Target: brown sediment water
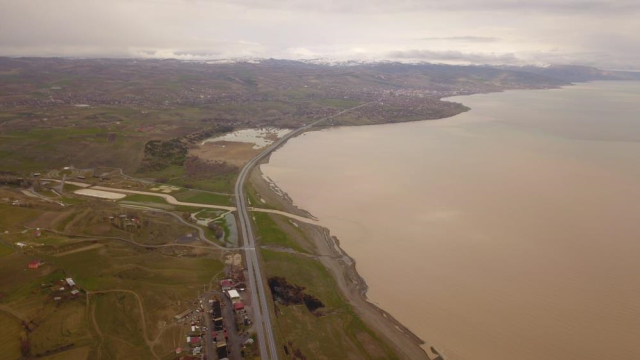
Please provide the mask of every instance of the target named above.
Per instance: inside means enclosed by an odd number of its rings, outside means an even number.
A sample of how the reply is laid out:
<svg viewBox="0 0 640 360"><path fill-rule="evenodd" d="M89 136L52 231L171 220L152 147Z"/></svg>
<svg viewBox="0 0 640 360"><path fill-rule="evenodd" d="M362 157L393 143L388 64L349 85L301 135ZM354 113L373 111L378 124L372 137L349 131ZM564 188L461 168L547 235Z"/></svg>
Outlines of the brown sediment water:
<svg viewBox="0 0 640 360"><path fill-rule="evenodd" d="M449 360L561 360L640 359L640 140L640 82L593 82L555 90L526 90L451 98L473 110L448 119L389 125L337 128L308 133L292 140L275 152L261 170L292 198L295 204L313 214L338 237L344 250L356 260L359 272L369 284L369 298L435 347Z"/></svg>

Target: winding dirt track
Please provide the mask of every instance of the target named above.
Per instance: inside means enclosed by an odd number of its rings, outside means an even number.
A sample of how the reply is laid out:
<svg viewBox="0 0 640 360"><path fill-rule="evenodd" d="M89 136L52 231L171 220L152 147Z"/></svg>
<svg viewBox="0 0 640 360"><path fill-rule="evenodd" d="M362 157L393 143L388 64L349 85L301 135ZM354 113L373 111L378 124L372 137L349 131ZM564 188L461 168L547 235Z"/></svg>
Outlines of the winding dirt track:
<svg viewBox="0 0 640 360"><path fill-rule="evenodd" d="M154 248L177 247L186 247L200 249L211 249L211 246L205 246L186 244L175 244L177 243L156 245L142 244L129 239L119 237L101 236L95 236L72 234L57 231L52 229L44 228L40 228L40 230L66 236L72 238L80 238L84 239L77 242L81 242L83 241L87 242L91 241L108 240L115 240L127 243L135 246L149 249ZM232 250L235 248L221 248L227 250Z"/></svg>
<svg viewBox="0 0 640 360"><path fill-rule="evenodd" d="M94 186L90 188L92 189L113 192L129 194L134 194L154 196L164 198L169 204L174 205L187 206L207 208L218 209L230 211L234 211L237 209L231 206L215 205L196 203L183 202L178 200L174 197L170 195L166 194L124 189L103 187L101 186Z"/></svg>
<svg viewBox="0 0 640 360"><path fill-rule="evenodd" d="M10 316L13 317L19 321L27 323L29 322L27 318L21 313L4 305L0 304L0 311L5 313Z"/></svg>
<svg viewBox="0 0 640 360"><path fill-rule="evenodd" d="M91 308L89 297L89 293L87 293L86 296L86 304L87 312L91 311L91 316L92 322L94 329L100 338L100 342L97 349L97 360L101 360L102 356L102 351L101 349L104 342L104 336L99 327L95 316L95 306Z"/></svg>
<svg viewBox="0 0 640 360"><path fill-rule="evenodd" d="M87 292L87 303L89 303L89 296L95 294L114 293L121 292L128 293L134 295L137 300L141 316L142 328L143 333L143 337L152 354L156 359L161 359L155 352L153 348L156 343L157 343L157 339L151 341L148 336L144 308L144 306L140 297L136 292L130 290L122 289L114 289L110 290L95 291ZM101 358L101 353L100 348L102 345L104 338L104 336L100 330L95 317L95 306L92 312L92 320L95 328L101 338L101 342L98 348L98 357Z"/></svg>

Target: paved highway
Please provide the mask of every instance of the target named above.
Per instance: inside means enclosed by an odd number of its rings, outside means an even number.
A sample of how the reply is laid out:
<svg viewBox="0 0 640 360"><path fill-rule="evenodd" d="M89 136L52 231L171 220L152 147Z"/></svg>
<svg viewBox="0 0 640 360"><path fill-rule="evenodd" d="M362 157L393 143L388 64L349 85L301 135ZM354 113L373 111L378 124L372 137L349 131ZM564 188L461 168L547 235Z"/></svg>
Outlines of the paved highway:
<svg viewBox="0 0 640 360"><path fill-rule="evenodd" d="M244 190L244 183L254 167L289 139L307 130L321 122L341 115L345 113L373 103L371 102L348 109L331 116L321 119L297 129L285 135L247 163L242 169L235 185L235 192L240 231L244 240L245 255L249 277L249 286L254 289L253 293L256 297L253 302L254 323L257 335L260 354L262 360L278 360L278 350L274 337L263 279L256 251L255 239L251 226Z"/></svg>

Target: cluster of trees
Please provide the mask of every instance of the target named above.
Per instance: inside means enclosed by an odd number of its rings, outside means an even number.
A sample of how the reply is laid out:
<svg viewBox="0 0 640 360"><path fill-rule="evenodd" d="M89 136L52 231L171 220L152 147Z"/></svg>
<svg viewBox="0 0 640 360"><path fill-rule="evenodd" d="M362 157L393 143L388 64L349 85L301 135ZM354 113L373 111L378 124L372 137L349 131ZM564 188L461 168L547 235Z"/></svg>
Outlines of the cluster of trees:
<svg viewBox="0 0 640 360"><path fill-rule="evenodd" d="M167 141L157 140L151 140L146 143L144 152L145 156L140 167L142 171L158 171L166 168L171 165L176 165L180 166L184 164L188 151L187 147L178 137Z"/></svg>
<svg viewBox="0 0 640 360"><path fill-rule="evenodd" d="M188 177L193 178L232 174L238 171L238 168L223 161L207 161L195 156L189 156L184 163L185 169L185 173Z"/></svg>
<svg viewBox="0 0 640 360"><path fill-rule="evenodd" d="M116 215L109 219L112 226L119 229L127 231L134 232L142 228L143 224L146 226L148 225L148 219L143 221L138 218L133 217L133 218L126 217Z"/></svg>
<svg viewBox="0 0 640 360"><path fill-rule="evenodd" d="M211 230L212 230L216 238L219 240L224 236L224 231L223 227L216 223L212 221L207 224L207 227Z"/></svg>
<svg viewBox="0 0 640 360"><path fill-rule="evenodd" d="M145 156L140 167L140 172L155 171L160 171L172 165L184 166L187 159L189 145L197 143L213 136L217 133L221 133L233 131L233 127L229 125L217 125L219 126L210 127L181 137L168 140L151 140L146 143L144 151Z"/></svg>
<svg viewBox="0 0 640 360"><path fill-rule="evenodd" d="M38 179L29 178L25 178L13 175L7 174L0 174L0 185L18 186L23 188L27 188L34 187L36 190L40 188L40 183Z"/></svg>
<svg viewBox="0 0 640 360"><path fill-rule="evenodd" d="M204 140L214 136L215 134L231 132L234 130L234 127L230 125L220 125L212 127L206 128L196 132L187 135L182 138L192 144L198 143ZM200 121L206 121L204 118Z"/></svg>
<svg viewBox="0 0 640 360"><path fill-rule="evenodd" d="M307 360L307 357L302 353L300 349L295 347L293 343L294 342L288 341L288 345L284 345L284 350L287 356L292 356L292 360ZM289 347L291 347L291 350L289 350Z"/></svg>
<svg viewBox="0 0 640 360"><path fill-rule="evenodd" d="M317 310L324 307L324 305L321 300L312 295L308 294L304 292L305 288L300 286L291 284L283 277L270 277L268 280L268 284L274 297L284 304L287 305L297 305L304 304L310 312L316 315L320 315Z"/></svg>

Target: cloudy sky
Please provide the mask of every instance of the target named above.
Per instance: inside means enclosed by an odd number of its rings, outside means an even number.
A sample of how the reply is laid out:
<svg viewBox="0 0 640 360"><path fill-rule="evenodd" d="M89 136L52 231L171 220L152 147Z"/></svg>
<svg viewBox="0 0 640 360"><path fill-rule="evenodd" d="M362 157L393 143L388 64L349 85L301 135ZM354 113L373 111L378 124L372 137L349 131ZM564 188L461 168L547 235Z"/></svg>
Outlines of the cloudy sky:
<svg viewBox="0 0 640 360"><path fill-rule="evenodd" d="M423 61L442 63L509 64L580 64L612 69L640 69L640 0L299 0L0 0L0 56L136 57L196 59L209 59L242 57L304 59L312 58Z"/></svg>

